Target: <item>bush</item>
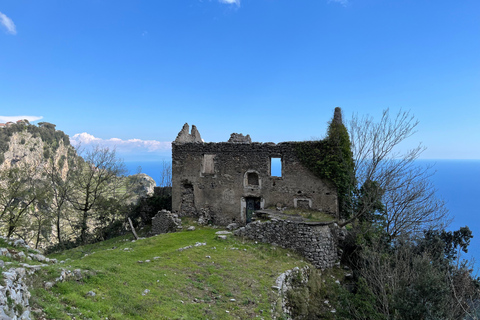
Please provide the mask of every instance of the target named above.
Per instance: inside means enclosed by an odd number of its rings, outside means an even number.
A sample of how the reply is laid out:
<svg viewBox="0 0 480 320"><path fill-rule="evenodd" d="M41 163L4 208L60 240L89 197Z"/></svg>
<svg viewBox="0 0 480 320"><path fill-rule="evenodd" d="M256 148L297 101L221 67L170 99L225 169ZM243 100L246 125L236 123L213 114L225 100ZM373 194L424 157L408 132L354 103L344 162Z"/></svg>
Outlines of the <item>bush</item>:
<svg viewBox="0 0 480 320"><path fill-rule="evenodd" d="M472 278L472 270L467 267L466 263L457 264L459 250L466 251L472 233L466 226L458 231L431 230L425 231L423 237L399 239L393 243L387 241L380 230L365 232L357 227L355 233L347 239L348 249L344 253L353 269L357 279L354 290L350 293L343 293L341 301L341 314L349 314L352 319L465 319L466 313L472 311L474 302L479 298L478 279Z"/></svg>
<svg viewBox="0 0 480 320"><path fill-rule="evenodd" d="M320 271L313 268L304 270L294 271L289 279L291 287L286 293L287 301L287 306L293 319L335 319L335 315L331 312L333 307L330 305L330 301L336 301L339 287L330 276L325 274L323 277ZM328 305L324 302L328 300Z"/></svg>

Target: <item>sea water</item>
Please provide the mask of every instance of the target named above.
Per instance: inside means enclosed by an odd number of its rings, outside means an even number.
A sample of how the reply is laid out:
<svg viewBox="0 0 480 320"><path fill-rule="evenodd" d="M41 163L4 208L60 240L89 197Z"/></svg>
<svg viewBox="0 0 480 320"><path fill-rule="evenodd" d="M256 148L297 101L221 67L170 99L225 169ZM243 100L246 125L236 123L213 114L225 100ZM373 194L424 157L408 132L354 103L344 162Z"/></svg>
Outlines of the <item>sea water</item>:
<svg viewBox="0 0 480 320"><path fill-rule="evenodd" d="M476 269L480 268L480 210L478 202L480 198L480 160L421 160L420 163L425 163L434 164L433 168L436 172L432 179L437 189L437 195L445 200L448 209L453 220L448 229L453 231L465 226L469 227L473 234L468 251L463 257L469 259L474 258L476 260Z"/></svg>

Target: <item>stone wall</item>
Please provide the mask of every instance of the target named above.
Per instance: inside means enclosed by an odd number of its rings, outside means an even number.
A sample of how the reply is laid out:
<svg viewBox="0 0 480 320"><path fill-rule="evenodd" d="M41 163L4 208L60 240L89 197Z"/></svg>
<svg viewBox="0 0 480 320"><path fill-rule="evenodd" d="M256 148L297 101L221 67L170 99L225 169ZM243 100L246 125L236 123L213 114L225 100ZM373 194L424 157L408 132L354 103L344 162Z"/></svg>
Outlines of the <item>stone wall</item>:
<svg viewBox="0 0 480 320"><path fill-rule="evenodd" d="M296 155L296 142L270 143L249 143L250 139L239 139L237 134L231 142L215 143L191 142L186 143L177 141L172 143L172 211L182 215L198 217L203 210L209 212L210 216L215 218L214 224L227 225L234 222L243 225L247 223L246 209L248 201L252 201L259 205L258 209L273 207L286 207L307 206L311 209L333 214L338 212L337 196L335 189L328 181L324 181L318 178L300 163ZM271 158L281 158L282 172L280 177L271 175Z"/></svg>
<svg viewBox="0 0 480 320"><path fill-rule="evenodd" d="M337 249L337 235L340 229L335 225L326 225L321 223L307 222L298 222L273 219L268 221L257 221L250 223L234 232L235 235L245 237L254 240L277 245L286 248L293 249L302 255L317 268L323 269L331 267L338 261L340 252Z"/></svg>
<svg viewBox="0 0 480 320"><path fill-rule="evenodd" d="M160 187L154 187L154 195L159 196L171 196L172 194L172 188L170 187L164 187L158 186Z"/></svg>

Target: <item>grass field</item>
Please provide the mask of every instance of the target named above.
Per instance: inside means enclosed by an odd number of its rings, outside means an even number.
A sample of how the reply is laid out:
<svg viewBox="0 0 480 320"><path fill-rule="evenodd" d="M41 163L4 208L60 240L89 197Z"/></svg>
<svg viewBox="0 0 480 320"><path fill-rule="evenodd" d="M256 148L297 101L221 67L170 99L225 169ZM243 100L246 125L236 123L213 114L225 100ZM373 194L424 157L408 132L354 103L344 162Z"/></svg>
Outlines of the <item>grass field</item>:
<svg viewBox="0 0 480 320"><path fill-rule="evenodd" d="M303 218L304 221L313 222L328 222L335 221L335 217L330 214L325 213L314 210L300 209L295 208L297 209L289 209L281 212L286 217L290 216L295 217L299 217Z"/></svg>
<svg viewBox="0 0 480 320"><path fill-rule="evenodd" d="M194 230L160 235L132 242L130 236L121 237L48 256L65 262L42 269L33 280L31 304L32 309L43 310L42 315L49 319L244 319L256 318L271 319L273 315L272 304L277 298L277 292L271 288L280 274L289 269L306 265L300 256L278 247L248 241L232 236L225 240L217 240L215 234L219 229L204 227ZM43 288L45 282L52 281L59 276L62 269L67 270L81 269L83 276L78 280L73 277L64 282L58 282L49 290ZM179 251L179 248L206 242L206 244ZM93 291L96 296L87 296L88 291Z"/></svg>

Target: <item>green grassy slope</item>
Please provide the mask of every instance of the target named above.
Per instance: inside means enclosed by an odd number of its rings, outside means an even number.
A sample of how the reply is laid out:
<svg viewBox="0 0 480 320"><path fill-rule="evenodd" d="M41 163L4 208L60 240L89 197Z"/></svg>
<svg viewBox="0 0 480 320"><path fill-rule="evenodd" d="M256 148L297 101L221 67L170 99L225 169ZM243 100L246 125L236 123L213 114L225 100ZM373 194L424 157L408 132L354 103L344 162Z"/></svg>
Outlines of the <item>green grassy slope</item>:
<svg viewBox="0 0 480 320"><path fill-rule="evenodd" d="M278 276L283 272L296 266L301 267L306 264L299 256L287 250L264 244L247 241L231 236L226 240L217 240L214 233L220 229L205 228L161 235L137 241L132 243L129 236L66 251L49 257L67 261L43 269L33 281L31 304L33 309L42 309L44 317L52 319L229 319L272 318L272 303L277 297L277 293L271 288ZM43 284L58 277L62 269L67 270L81 269L84 275L80 281L72 277L64 282L58 282L49 290L43 289ZM198 242L207 244L180 251L176 250ZM97 293L94 297L85 295L90 291ZM145 290L150 291L142 296Z"/></svg>

